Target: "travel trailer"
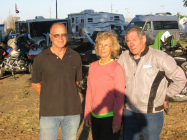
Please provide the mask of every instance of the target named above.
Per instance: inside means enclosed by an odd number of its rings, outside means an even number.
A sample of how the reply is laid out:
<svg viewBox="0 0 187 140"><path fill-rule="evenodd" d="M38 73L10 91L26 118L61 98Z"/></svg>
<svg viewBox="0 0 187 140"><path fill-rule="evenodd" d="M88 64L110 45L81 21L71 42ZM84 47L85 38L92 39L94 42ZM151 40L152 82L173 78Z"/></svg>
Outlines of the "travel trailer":
<svg viewBox="0 0 187 140"><path fill-rule="evenodd" d="M103 31L114 30L117 32L124 30L125 22L124 16L122 14L118 14L105 12L94 12L94 10L85 10L79 13L73 13L68 15L68 23L69 27L68 28L68 32L71 36L71 37L75 39L86 38L85 34L83 33L87 33L91 38L94 33L94 32Z"/></svg>
<svg viewBox="0 0 187 140"><path fill-rule="evenodd" d="M16 29L16 33L25 32L29 33L30 34L32 38L35 42L36 43L41 46L46 45L46 41L45 40L46 38L44 34L48 34L50 30L51 25L56 22L60 22L64 24L65 24L66 27L68 27L67 24L67 20L65 19L45 19L44 17L40 16L36 16L35 19L32 19L24 21L19 21L15 22Z"/></svg>
<svg viewBox="0 0 187 140"><path fill-rule="evenodd" d="M172 36L173 34L175 41L179 40L180 35L179 32L178 17L176 16L172 16L171 13L158 13L154 15L136 15L131 21L127 27L128 28L129 28L136 25L136 26L140 26L145 32L147 39L147 43L148 45L153 44L156 36L158 32L163 31L169 31ZM124 39L125 32L124 30L121 34L121 35Z"/></svg>

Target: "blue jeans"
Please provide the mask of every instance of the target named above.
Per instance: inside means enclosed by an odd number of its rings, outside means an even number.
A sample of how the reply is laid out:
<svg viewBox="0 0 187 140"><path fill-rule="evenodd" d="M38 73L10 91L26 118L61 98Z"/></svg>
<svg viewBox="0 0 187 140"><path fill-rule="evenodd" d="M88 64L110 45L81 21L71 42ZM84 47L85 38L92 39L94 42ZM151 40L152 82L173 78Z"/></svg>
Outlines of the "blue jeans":
<svg viewBox="0 0 187 140"><path fill-rule="evenodd" d="M57 138L59 127L61 124L61 140L76 140L77 138L77 132L79 127L80 121L80 113L79 115L61 116L57 116L47 117L41 116L40 119L40 135L39 140L56 140Z"/></svg>
<svg viewBox="0 0 187 140"><path fill-rule="evenodd" d="M140 113L135 113L130 111L126 109L124 109L123 121L124 139L125 140L139 140L140 134L141 132L145 140L159 140L160 134L162 130L163 124L163 112L155 113L144 114Z"/></svg>

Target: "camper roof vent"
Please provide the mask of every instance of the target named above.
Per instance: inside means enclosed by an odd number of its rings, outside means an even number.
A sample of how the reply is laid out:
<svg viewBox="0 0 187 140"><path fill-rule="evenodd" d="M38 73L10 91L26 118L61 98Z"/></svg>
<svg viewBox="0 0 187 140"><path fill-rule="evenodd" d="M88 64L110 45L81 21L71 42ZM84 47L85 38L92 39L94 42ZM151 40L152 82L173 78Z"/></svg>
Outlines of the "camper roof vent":
<svg viewBox="0 0 187 140"><path fill-rule="evenodd" d="M94 13L94 10L90 9L86 10L85 10L80 13Z"/></svg>
<svg viewBox="0 0 187 140"><path fill-rule="evenodd" d="M36 16L35 19L44 19L44 17L42 16Z"/></svg>
<svg viewBox="0 0 187 140"><path fill-rule="evenodd" d="M173 15L169 12L165 12L167 13L156 13L155 15L165 16L169 15Z"/></svg>

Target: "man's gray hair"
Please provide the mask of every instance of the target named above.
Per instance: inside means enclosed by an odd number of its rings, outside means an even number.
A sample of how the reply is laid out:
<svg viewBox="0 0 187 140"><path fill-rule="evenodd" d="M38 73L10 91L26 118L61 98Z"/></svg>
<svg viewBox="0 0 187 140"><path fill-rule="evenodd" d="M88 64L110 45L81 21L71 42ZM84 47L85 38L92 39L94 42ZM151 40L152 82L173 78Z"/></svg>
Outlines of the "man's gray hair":
<svg viewBox="0 0 187 140"><path fill-rule="evenodd" d="M136 32L138 33L138 36L141 40L144 35L145 37L145 32L142 30L143 29L138 26L132 26L132 27L126 30L126 35L130 33L135 31Z"/></svg>

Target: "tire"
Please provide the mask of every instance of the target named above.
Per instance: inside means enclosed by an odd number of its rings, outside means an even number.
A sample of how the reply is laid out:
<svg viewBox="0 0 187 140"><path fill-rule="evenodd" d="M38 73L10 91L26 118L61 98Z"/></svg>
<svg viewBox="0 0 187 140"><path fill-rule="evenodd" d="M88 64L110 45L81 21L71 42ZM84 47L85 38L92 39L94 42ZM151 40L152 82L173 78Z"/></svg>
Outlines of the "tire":
<svg viewBox="0 0 187 140"><path fill-rule="evenodd" d="M33 64L31 63L29 63L28 68L28 73L32 74L33 66Z"/></svg>
<svg viewBox="0 0 187 140"><path fill-rule="evenodd" d="M0 68L0 78L4 76L3 75L4 71L3 72L2 68Z"/></svg>
<svg viewBox="0 0 187 140"><path fill-rule="evenodd" d="M45 49L47 46L46 41L41 41L39 45L39 47L42 47L40 48Z"/></svg>

